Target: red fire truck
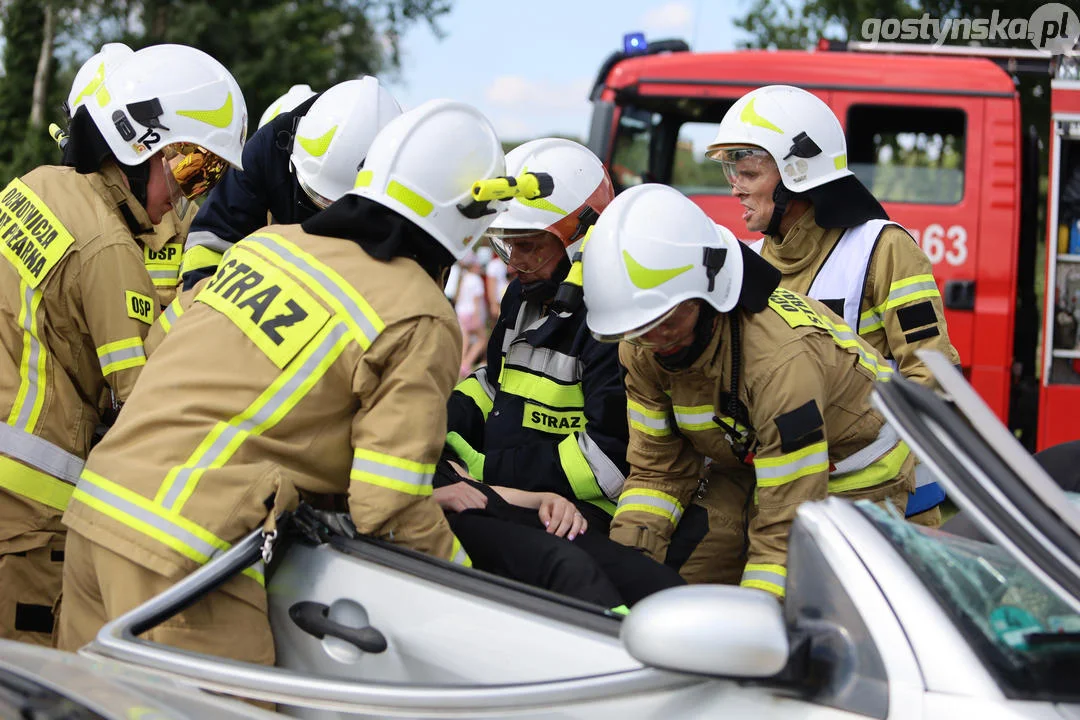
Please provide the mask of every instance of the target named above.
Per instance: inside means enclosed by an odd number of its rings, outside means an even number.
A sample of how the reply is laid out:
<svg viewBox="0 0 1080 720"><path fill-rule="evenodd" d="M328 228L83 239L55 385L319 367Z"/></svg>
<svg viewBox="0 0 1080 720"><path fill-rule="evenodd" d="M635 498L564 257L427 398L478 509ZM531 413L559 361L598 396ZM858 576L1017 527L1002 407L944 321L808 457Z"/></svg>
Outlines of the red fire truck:
<svg viewBox="0 0 1080 720"><path fill-rule="evenodd" d="M1080 80L1052 81L1052 132L1045 293L1035 297L1036 255L1042 230L1036 225L1040 179L1038 133L1022 125L1019 99L1012 73L1020 71L1062 72L1063 64L1037 51L985 50L986 58L947 54L972 50L939 48L935 55L881 53L854 50L779 51L691 52L683 41L667 40L613 54L601 69L592 92L593 114L588 144L607 165L618 188L645 182L668 183L688 195L714 219L751 241L719 165L705 159L704 152L726 110L743 94L768 83L800 86L826 101L840 120L847 134L849 167L882 203L891 217L909 229L931 261L943 297L951 339L960 354L965 374L990 407L1033 449L1080 437L1080 423L1073 416L1080 404L1080 346L1076 330L1080 305ZM1044 349L1041 364L1035 361L1040 340Z"/></svg>

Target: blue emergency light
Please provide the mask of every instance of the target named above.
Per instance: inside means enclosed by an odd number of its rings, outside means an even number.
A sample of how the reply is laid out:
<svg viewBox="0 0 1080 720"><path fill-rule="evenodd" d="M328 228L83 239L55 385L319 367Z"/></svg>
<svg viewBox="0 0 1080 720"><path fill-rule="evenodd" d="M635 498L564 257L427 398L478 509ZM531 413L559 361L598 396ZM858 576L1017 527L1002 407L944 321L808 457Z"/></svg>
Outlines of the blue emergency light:
<svg viewBox="0 0 1080 720"><path fill-rule="evenodd" d="M630 55L643 54L647 52L648 46L645 35L643 32L626 33L623 38L624 46L624 55Z"/></svg>

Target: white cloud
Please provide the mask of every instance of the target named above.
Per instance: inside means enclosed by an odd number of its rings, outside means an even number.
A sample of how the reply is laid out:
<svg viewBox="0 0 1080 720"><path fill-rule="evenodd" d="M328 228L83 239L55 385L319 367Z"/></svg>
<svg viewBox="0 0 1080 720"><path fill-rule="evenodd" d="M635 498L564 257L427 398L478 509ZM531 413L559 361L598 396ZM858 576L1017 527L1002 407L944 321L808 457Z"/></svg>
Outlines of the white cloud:
<svg viewBox="0 0 1080 720"><path fill-rule="evenodd" d="M693 10L688 3L672 1L652 9L643 14L639 21L642 29L648 38L657 38L670 36L687 38L692 35L694 16Z"/></svg>
<svg viewBox="0 0 1080 720"><path fill-rule="evenodd" d="M501 138L512 140L518 140L558 133L584 134L591 111L588 95L592 82L586 78L579 78L562 83L525 77L520 75L504 75L495 78L484 90L484 105L481 109L491 118Z"/></svg>
<svg viewBox="0 0 1080 720"><path fill-rule="evenodd" d="M532 80L519 75L504 75L495 78L485 91L485 99L494 105L522 109L544 114L560 113L570 109L576 110L588 102L588 92L590 88L590 81L585 77L562 83L556 83L544 80Z"/></svg>

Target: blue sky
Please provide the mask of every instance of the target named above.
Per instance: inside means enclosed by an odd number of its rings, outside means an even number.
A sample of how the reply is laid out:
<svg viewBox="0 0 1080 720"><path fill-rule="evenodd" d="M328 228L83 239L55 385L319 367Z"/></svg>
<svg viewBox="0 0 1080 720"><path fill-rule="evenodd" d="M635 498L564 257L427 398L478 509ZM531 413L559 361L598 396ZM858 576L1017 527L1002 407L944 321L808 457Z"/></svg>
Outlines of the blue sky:
<svg viewBox="0 0 1080 720"><path fill-rule="evenodd" d="M410 108L432 98L447 97L474 104L490 118L502 139L521 140L558 133L585 137L590 117L587 93L604 58L621 46L624 32L642 31L651 38L684 37L695 50L731 50L741 36L731 19L746 12L749 0L543 0L531 3L516 1L456 0L450 13L438 22L446 36L439 41L424 22L409 29L402 37L403 58L400 76L384 78L403 107Z"/></svg>

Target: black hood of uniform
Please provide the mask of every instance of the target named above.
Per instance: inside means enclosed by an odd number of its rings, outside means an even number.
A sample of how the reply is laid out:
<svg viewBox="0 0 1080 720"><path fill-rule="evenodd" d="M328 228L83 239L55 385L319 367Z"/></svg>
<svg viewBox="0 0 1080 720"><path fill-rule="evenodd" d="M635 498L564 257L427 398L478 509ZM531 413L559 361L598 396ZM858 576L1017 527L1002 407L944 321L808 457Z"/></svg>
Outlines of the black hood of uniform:
<svg viewBox="0 0 1080 720"><path fill-rule="evenodd" d="M426 232L404 217L380 204L363 197L348 194L301 224L302 229L310 234L352 240L376 260L387 261L395 257L413 258L436 282L441 282L443 271L455 263L453 255Z"/></svg>
<svg viewBox="0 0 1080 720"><path fill-rule="evenodd" d="M783 275L779 270L753 250L749 245L740 241L739 243L743 261L743 279L738 304L750 313L762 312L767 306L769 297L779 285Z"/></svg>
<svg viewBox="0 0 1080 720"><path fill-rule="evenodd" d="M889 219L887 213L870 191L853 174L800 193L809 198L815 209L815 218L818 225L826 229L839 228L847 229L861 224L873 219Z"/></svg>

